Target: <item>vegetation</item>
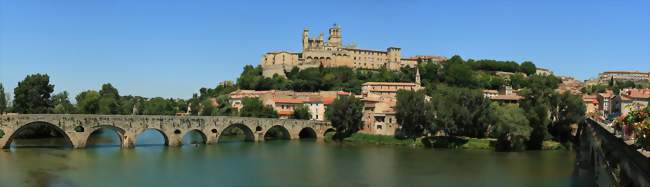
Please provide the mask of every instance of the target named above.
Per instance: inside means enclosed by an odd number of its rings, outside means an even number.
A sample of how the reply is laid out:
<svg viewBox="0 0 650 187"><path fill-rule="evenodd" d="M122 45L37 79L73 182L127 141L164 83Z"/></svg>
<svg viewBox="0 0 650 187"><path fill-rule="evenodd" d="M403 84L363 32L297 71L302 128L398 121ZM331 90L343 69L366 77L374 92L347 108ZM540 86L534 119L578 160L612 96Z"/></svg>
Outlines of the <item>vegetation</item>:
<svg viewBox="0 0 650 187"><path fill-rule="evenodd" d="M346 97L340 97L334 100L332 104L327 108L326 113L327 119L330 119L332 125L336 131L332 139L339 142L355 133L362 128L362 123L362 109L363 105L360 100L351 95Z"/></svg>
<svg viewBox="0 0 650 187"><path fill-rule="evenodd" d="M487 115L493 126L490 133L491 137L497 138L496 147L496 151L519 150L525 150L525 145L529 138L533 127L529 127L529 122L525 115L524 111L517 106L512 104L501 105L497 103L492 103L490 106L490 113Z"/></svg>
<svg viewBox="0 0 650 187"><path fill-rule="evenodd" d="M51 113L52 103L50 96L54 89L54 85L51 85L49 81L49 76L46 74L35 74L33 75L28 75L24 80L19 82L17 87L14 90L14 110L15 112L28 114L33 113Z"/></svg>
<svg viewBox="0 0 650 187"><path fill-rule="evenodd" d="M69 100L69 95L67 91L63 91L52 96L52 102L54 107L52 111L53 113L58 114L68 114L75 113L76 108L74 106Z"/></svg>
<svg viewBox="0 0 650 187"><path fill-rule="evenodd" d="M294 107L294 112L291 117L293 119L300 119L307 120L311 118L311 115L308 108L304 106L300 106L295 108Z"/></svg>
<svg viewBox="0 0 650 187"><path fill-rule="evenodd" d="M5 94L4 88L1 82L0 84L0 114L2 114L6 112L7 110L7 100Z"/></svg>
<svg viewBox="0 0 650 187"><path fill-rule="evenodd" d="M277 118L277 114L275 110L270 106L265 105L257 98L244 98L242 101L243 106L240 112L240 116L245 117L249 117L270 118Z"/></svg>
<svg viewBox="0 0 650 187"><path fill-rule="evenodd" d="M410 138L414 139L423 135L425 129L430 120L427 115L428 111L426 110L427 108L425 101L425 95L423 91L410 91L400 90L397 94L396 114L395 115L398 124L402 124L400 134L405 138Z"/></svg>
<svg viewBox="0 0 650 187"><path fill-rule="evenodd" d="M404 146L423 147L422 142L418 141L414 143L412 140L397 139L393 136L383 135L375 135L360 133L355 133L342 141L346 143L357 144L366 144L381 145L400 146ZM333 140L333 135L331 134L325 136L325 141Z"/></svg>

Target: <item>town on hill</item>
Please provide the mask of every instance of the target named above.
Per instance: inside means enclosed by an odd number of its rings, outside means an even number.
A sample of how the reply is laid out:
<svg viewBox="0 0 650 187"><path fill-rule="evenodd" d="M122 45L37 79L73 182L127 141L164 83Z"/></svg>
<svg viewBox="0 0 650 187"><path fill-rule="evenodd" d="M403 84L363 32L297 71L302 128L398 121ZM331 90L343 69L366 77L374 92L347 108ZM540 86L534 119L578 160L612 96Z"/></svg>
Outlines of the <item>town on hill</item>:
<svg viewBox="0 0 650 187"><path fill-rule="evenodd" d="M69 94L65 91L51 95L54 85L50 84L48 74L28 75L14 90L13 98L6 98L4 88L0 87L0 113L59 113L142 115L167 115L232 116L331 121L334 126L344 131L341 140L355 133L389 136L403 139L441 136L486 139L492 138L505 150L542 149L547 141L570 144L577 128L576 124L586 115L608 122L619 116L648 106L650 91L648 87L649 73L630 71L605 71L596 78L582 82L566 76L555 76L551 70L538 67L532 62L464 59L457 55L449 57L425 55L403 58L399 47L389 47L385 50L358 49L354 46L343 44L342 29L335 24L329 31L328 41L324 41L322 33L316 38L309 37L309 29L304 29L302 39L302 53L284 51L264 53L259 66L246 65L237 81L222 81L214 88L202 88L190 99L156 98L127 95L120 95L118 89L107 83L98 90L87 90L75 96L75 105L70 101ZM338 111L349 112L341 116L335 116Z"/></svg>

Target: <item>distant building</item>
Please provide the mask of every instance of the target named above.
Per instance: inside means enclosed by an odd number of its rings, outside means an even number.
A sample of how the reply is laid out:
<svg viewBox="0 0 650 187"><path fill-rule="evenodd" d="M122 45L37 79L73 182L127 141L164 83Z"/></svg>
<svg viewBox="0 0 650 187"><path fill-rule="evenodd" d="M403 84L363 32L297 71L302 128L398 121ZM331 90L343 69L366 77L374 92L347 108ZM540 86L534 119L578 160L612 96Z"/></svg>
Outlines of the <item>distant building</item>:
<svg viewBox="0 0 650 187"><path fill-rule="evenodd" d="M553 72L551 70L543 68L536 68L536 70L535 74L537 75L541 75L546 76L553 75Z"/></svg>
<svg viewBox="0 0 650 187"><path fill-rule="evenodd" d="M562 82L559 84L557 89L555 90L559 93L570 92L571 94L578 95L582 94L581 90L584 86L586 84L580 81L579 81L572 77L566 76L559 76Z"/></svg>
<svg viewBox="0 0 650 187"><path fill-rule="evenodd" d="M620 91L619 95L614 96L613 101L613 108L612 110L623 116L627 115L631 111L639 110L646 107L650 101L650 89L646 88L647 89L624 89Z"/></svg>
<svg viewBox="0 0 650 187"><path fill-rule="evenodd" d="M445 57L425 56L417 56L413 58L401 59L401 49L397 47L389 47L385 50L358 49L354 47L343 45L342 29L336 24L329 29L329 35L327 41L324 40L322 33L313 38L309 36L309 30L305 28L302 35L302 52L298 53L285 51L271 52L264 54L261 60L261 65L263 69L263 75L266 77L272 77L275 73L284 77L285 71L289 71L295 67L302 69L321 66L328 67L344 66L356 69L375 69L386 68L392 70L398 70L402 67L414 67L419 59L436 60L442 59Z"/></svg>
<svg viewBox="0 0 650 187"><path fill-rule="evenodd" d="M507 103L518 104L521 99L522 101L523 97L518 95L512 88L511 86L503 86L498 90L483 90L483 95L490 100L502 103Z"/></svg>
<svg viewBox="0 0 650 187"><path fill-rule="evenodd" d="M290 118L293 114L296 108L301 106L306 107L309 111L311 116L310 120L325 120L325 111L328 105L329 105L339 96L346 95L350 95L351 93L339 91L302 92L271 90L266 91L244 90L238 90L229 94L231 106L239 110L243 107L242 100L247 97L260 99L264 105L271 106L278 114L279 118L284 119Z"/></svg>
<svg viewBox="0 0 650 187"><path fill-rule="evenodd" d="M610 80L621 81L629 81L638 82L649 81L650 79L650 72L630 71L606 71L604 72L599 74L598 79L599 83L603 84L607 84Z"/></svg>
<svg viewBox="0 0 650 187"><path fill-rule="evenodd" d="M399 128L399 124L397 122L395 114L396 98L390 95L378 95L370 94L365 96L364 96L362 100L364 104L363 109L363 114L362 118L363 124L360 132L363 133L381 135L394 135Z"/></svg>
<svg viewBox="0 0 650 187"><path fill-rule="evenodd" d="M600 115L605 117L606 119L612 112L612 100L614 96L614 94L612 90L606 90L605 92L597 94L598 105L598 109L600 113Z"/></svg>
<svg viewBox="0 0 650 187"><path fill-rule="evenodd" d="M585 106L586 111L584 112L587 114L596 114L598 110L598 96L596 95L583 95L582 98L583 102Z"/></svg>

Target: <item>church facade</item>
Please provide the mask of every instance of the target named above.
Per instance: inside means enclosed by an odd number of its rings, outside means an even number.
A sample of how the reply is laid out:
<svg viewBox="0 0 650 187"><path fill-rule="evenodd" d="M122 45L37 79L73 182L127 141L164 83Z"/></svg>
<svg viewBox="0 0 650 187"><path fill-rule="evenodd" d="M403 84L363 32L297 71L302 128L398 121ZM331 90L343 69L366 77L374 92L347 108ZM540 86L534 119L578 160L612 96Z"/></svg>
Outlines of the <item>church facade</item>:
<svg viewBox="0 0 650 187"><path fill-rule="evenodd" d="M402 67L414 67L417 63L417 59L410 58L406 59L401 59L401 49L397 47L388 47L385 51L381 50L358 49L351 46L344 46L341 28L335 24L329 30L329 35L326 42L322 33L313 38L309 36L309 30L305 28L302 35L302 52L298 53L285 51L271 52L264 54L261 60L261 65L263 69L263 75L266 77L271 77L276 74L281 76L285 76L285 71L289 71L295 67L302 69L321 66L328 67L344 66L356 69L379 69L383 67L392 70L398 70Z"/></svg>

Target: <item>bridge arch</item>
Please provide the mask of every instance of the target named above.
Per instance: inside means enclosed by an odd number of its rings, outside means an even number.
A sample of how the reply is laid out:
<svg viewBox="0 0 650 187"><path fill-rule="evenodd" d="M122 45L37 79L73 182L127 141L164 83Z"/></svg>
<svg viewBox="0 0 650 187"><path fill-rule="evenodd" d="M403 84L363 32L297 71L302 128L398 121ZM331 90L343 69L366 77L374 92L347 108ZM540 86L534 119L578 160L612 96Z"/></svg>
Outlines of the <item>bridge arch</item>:
<svg viewBox="0 0 650 187"><path fill-rule="evenodd" d="M309 127L305 127L300 130L298 135L299 139L317 139L317 134L315 130L313 128Z"/></svg>
<svg viewBox="0 0 650 187"><path fill-rule="evenodd" d="M328 128L323 132L322 136L323 134L323 137L327 137L325 136L329 133L334 133L337 131L333 128Z"/></svg>
<svg viewBox="0 0 650 187"><path fill-rule="evenodd" d="M91 138L102 130L107 130L117 135L119 142L119 146L123 145L126 137L125 135L126 131L122 128L110 125L100 125L92 128L92 130L88 131L87 134L84 139L84 143L86 146L91 144L89 144L92 139ZM109 146L111 145L95 144L98 146Z"/></svg>
<svg viewBox="0 0 650 187"><path fill-rule="evenodd" d="M183 144L187 143L192 144L206 144L208 139L206 134L200 130L198 129L192 129L185 131L181 138ZM189 138L194 135L198 135L200 140L198 140L200 141L195 143L193 139L190 139L190 142L185 142L187 136Z"/></svg>
<svg viewBox="0 0 650 187"><path fill-rule="evenodd" d="M148 146L153 145L155 144L150 144L144 143L142 142L138 143L138 137L140 137L146 132L156 132L162 136L163 140L163 145L167 146L168 144L169 146L169 139L167 134L163 131L159 129L155 128L146 128L141 132L136 135L135 140L135 144L138 145L143 146L141 145Z"/></svg>
<svg viewBox="0 0 650 187"><path fill-rule="evenodd" d="M237 131L234 129L240 129L243 134L245 142L246 141L255 141L255 135L253 131L249 126L239 123L236 123L229 125L220 132L219 136L217 141L220 142L225 141L227 140L223 140L224 136L234 135L229 133L232 133Z"/></svg>
<svg viewBox="0 0 650 187"><path fill-rule="evenodd" d="M275 125L265 130L267 131L264 132L264 140L278 140L276 139L290 140L291 138L291 136L288 130L288 129L281 125Z"/></svg>
<svg viewBox="0 0 650 187"><path fill-rule="evenodd" d="M30 130L30 128L35 128L39 125L41 125L47 128L47 129L51 129L55 131L54 132L63 137L64 141L63 143L64 143L63 147L67 147L69 146L76 147L75 142L71 137L73 137L58 126L46 121L32 121L22 125L16 129L12 132L8 132L11 134L4 134L4 133L8 133L4 131L3 130L4 136L8 136L6 140L3 144L0 144L1 149L2 148L9 148L13 142L16 138L20 138L23 134L26 130Z"/></svg>

